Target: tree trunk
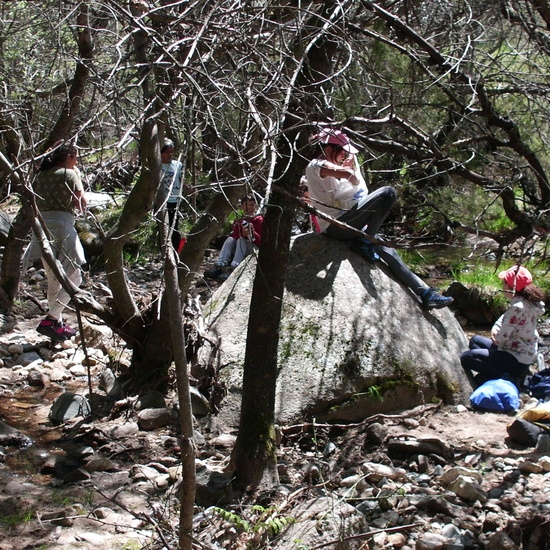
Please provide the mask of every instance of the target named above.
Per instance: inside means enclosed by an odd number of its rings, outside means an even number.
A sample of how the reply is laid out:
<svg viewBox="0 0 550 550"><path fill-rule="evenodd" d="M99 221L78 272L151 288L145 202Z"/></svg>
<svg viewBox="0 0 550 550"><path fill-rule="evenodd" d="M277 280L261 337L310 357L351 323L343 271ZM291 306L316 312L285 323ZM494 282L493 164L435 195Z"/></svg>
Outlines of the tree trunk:
<svg viewBox="0 0 550 550"><path fill-rule="evenodd" d="M88 18L88 6L87 2L80 2L76 18L78 28L77 41L79 56L72 81L64 107L59 115L55 124L43 145L45 151L60 139L66 139L78 114L89 76L89 63L93 57L94 47L92 33ZM19 288L21 260L32 222L21 208L15 219L6 244L0 275L0 305L6 309L11 308ZM34 174L32 170L27 175L29 182L33 180ZM19 186L27 184L18 175Z"/></svg>
<svg viewBox="0 0 550 550"><path fill-rule="evenodd" d="M231 458L230 469L234 469L237 485L242 489L272 486L278 482L274 420L275 401L278 364L278 346L286 270L288 261L292 226L295 212L294 202L281 194L273 194L269 202L262 233L262 244L260 248L251 301L246 346L239 431ZM286 115L282 123L283 137L280 141L279 154L274 173L278 185L292 196L297 197L301 178L307 161L298 151L304 150L308 137L301 134L296 123L302 122L316 105L318 97L325 92L315 84L325 81L330 72L332 60L335 53L335 43L325 37L323 29L324 23L331 18L326 13L335 7L331 2L326 2L321 10L320 16L312 15L306 27L311 41L307 50L305 36L301 36L294 50L306 52L303 64L299 67Z"/></svg>
<svg viewBox="0 0 550 550"><path fill-rule="evenodd" d="M280 195L274 195L268 206L262 230L262 245L259 252L250 310L245 359L240 422L238 436L232 457L232 465L236 471L238 486L242 488L262 486L271 487L278 482L274 422L275 393L278 361L277 354L285 276L294 211L294 207L286 202Z"/></svg>

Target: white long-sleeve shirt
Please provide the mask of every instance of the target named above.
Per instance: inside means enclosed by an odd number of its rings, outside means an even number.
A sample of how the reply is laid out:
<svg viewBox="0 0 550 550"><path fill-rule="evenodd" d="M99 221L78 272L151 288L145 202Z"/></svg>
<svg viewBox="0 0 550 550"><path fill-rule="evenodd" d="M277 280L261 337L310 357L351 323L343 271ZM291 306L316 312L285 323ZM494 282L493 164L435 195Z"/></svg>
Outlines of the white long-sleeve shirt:
<svg viewBox="0 0 550 550"><path fill-rule="evenodd" d="M318 158L312 160L308 165L306 169L306 176L309 194L310 198L315 199L313 205L322 212L332 217L337 218L352 208L358 203L360 199L368 193L367 185L359 169L355 168L355 173L352 179L358 184L354 185L349 179L340 179L330 176L322 177L319 172L327 160ZM321 231L324 231L330 223L319 218L319 224Z"/></svg>

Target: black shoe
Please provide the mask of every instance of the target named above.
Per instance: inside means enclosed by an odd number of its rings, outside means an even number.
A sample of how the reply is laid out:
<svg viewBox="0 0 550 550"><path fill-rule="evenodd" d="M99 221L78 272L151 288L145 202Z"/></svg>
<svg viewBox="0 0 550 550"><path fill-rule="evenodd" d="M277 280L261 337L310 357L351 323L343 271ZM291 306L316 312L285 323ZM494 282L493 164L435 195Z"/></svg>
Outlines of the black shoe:
<svg viewBox="0 0 550 550"><path fill-rule="evenodd" d="M447 297L437 293L434 288L427 288L421 295L422 302L425 309L439 309L447 307L451 305L455 300L451 297Z"/></svg>
<svg viewBox="0 0 550 550"><path fill-rule="evenodd" d="M354 243L354 249L369 262L375 262L381 259L376 250L376 246L372 242L367 239L359 238Z"/></svg>
<svg viewBox="0 0 550 550"><path fill-rule="evenodd" d="M217 266L212 269L204 271L204 277L208 278L209 279L218 279L223 272L222 268L218 266Z"/></svg>

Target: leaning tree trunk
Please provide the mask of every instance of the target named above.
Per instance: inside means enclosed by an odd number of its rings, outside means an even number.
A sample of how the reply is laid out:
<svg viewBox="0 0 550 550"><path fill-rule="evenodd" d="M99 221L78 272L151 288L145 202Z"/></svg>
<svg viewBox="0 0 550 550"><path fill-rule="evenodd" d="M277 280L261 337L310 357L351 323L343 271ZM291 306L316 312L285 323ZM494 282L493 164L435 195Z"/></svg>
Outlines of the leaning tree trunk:
<svg viewBox="0 0 550 550"><path fill-rule="evenodd" d="M238 435L231 459L232 467L236 472L237 485L243 488L263 486L271 487L278 482L274 424L275 394L277 374L277 355L284 284L294 212L294 206L280 195L274 195L268 205L262 232L262 244L259 253L250 309L245 358L240 422Z"/></svg>
<svg viewBox="0 0 550 550"><path fill-rule="evenodd" d="M89 23L88 2L81 2L78 7L76 16L77 28L76 38L79 54L73 78L63 107L50 133L44 142L43 147L45 151L59 140L66 139L71 130L83 99L90 72L89 65L94 55L94 44L92 27ZM31 226L31 221L25 210L21 207L12 225L5 248L0 275L0 306L5 309L10 309L19 290L21 260ZM24 185L32 181L34 175L31 169L27 175L28 182L18 173L19 185ZM17 169L17 161L14 165Z"/></svg>
<svg viewBox="0 0 550 550"><path fill-rule="evenodd" d="M229 468L234 471L238 487L242 489L261 487L271 487L278 482L274 418L278 360L278 348L286 270L289 256L291 232L295 211L294 201L283 193L272 195L264 221L262 239L252 293L247 334L239 431L232 454ZM307 136L299 131L300 124L316 106L323 92L316 83L326 81L331 72L332 59L335 53L336 44L325 36L324 23L331 18L328 13L335 8L331 2L327 2L321 7L319 16L311 15L307 29L310 40L308 48L304 50L304 61L297 70L296 78L279 142L279 154L274 173L278 185L291 196L298 197L300 181L307 161L299 152L307 143ZM295 45L295 52L306 46L305 32Z"/></svg>

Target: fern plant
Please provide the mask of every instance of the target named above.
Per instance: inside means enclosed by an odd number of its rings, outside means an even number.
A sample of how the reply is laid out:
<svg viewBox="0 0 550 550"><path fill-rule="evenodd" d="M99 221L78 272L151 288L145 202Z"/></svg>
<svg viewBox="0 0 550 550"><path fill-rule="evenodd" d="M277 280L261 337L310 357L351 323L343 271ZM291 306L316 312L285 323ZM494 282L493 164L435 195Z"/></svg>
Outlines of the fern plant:
<svg viewBox="0 0 550 550"><path fill-rule="evenodd" d="M247 548L251 550L259 550L262 544L266 542L270 537L274 537L278 535L287 527L295 522L295 518L288 516L281 516L278 509L274 506L266 507L259 505L254 505L247 509L250 513L249 519L245 519L236 513L219 507L214 507L214 511L223 519L234 526L236 530L245 536Z"/></svg>

